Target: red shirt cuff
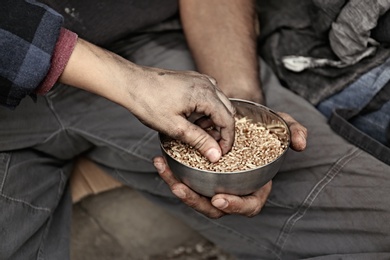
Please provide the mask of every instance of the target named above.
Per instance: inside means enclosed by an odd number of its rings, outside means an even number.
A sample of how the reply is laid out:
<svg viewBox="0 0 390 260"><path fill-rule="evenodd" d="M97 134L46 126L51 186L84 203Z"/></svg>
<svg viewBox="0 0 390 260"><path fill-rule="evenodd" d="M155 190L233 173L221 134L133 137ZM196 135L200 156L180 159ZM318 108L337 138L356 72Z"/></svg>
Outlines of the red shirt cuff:
<svg viewBox="0 0 390 260"><path fill-rule="evenodd" d="M77 42L78 36L77 34L68 30L64 28L61 28L60 34L53 53L51 60L51 66L46 76L43 80L39 87L35 91L36 94L43 95L47 93L53 86L56 82L62 73L72 53Z"/></svg>

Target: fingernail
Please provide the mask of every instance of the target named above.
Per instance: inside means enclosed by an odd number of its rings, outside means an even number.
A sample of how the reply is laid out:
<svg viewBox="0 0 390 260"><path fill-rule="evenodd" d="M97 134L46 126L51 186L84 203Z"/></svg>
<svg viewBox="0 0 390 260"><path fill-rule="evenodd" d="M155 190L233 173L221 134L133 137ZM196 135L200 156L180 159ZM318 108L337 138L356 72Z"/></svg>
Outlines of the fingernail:
<svg viewBox="0 0 390 260"><path fill-rule="evenodd" d="M214 148L212 148L208 150L205 154L206 157L212 162L216 162L220 159L221 155L220 151Z"/></svg>
<svg viewBox="0 0 390 260"><path fill-rule="evenodd" d="M184 199L186 197L186 193L181 189L176 189L171 191L174 193L175 197L176 196L181 199Z"/></svg>
<svg viewBox="0 0 390 260"><path fill-rule="evenodd" d="M227 201L224 199L217 199L213 201L212 200L212 204L216 207L220 209L225 209L228 205L228 201Z"/></svg>
<svg viewBox="0 0 390 260"><path fill-rule="evenodd" d="M154 163L154 165L158 172L161 173L165 171L165 164L161 163Z"/></svg>

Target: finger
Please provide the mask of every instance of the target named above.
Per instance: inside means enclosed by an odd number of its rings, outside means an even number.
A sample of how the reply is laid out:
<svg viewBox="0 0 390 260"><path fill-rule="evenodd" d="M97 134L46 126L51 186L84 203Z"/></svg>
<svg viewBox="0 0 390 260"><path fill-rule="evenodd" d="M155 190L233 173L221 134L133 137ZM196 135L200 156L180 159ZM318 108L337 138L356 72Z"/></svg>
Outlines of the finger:
<svg viewBox="0 0 390 260"><path fill-rule="evenodd" d="M204 115L202 114L193 112L187 119L188 120L191 122L195 122L194 123L200 119L204 117Z"/></svg>
<svg viewBox="0 0 390 260"><path fill-rule="evenodd" d="M206 116L202 116L204 117L201 117L194 122L195 124L199 126L203 129L206 129L214 126L214 124L210 118Z"/></svg>
<svg viewBox="0 0 390 260"><path fill-rule="evenodd" d="M302 151L306 148L307 142L307 134L308 136L307 130L304 126L299 123L293 118L289 115L285 113L281 112L277 113L284 119L288 126L290 130L291 134L291 148L295 150L296 151Z"/></svg>
<svg viewBox="0 0 390 260"><path fill-rule="evenodd" d="M272 187L272 180L262 187L257 191L250 195L246 196L237 196L225 194L218 194L213 197L211 203L217 208L218 208L227 214L236 214L243 215L248 217L252 217L259 214L265 203L271 191Z"/></svg>
<svg viewBox="0 0 390 260"><path fill-rule="evenodd" d="M170 136L175 139L183 142L188 144L193 147L197 150L211 162L216 162L220 159L222 155L222 151L220 146L216 140L204 130L200 127L190 122L183 117L179 117L175 122L177 123L176 128L176 132L171 132Z"/></svg>
<svg viewBox="0 0 390 260"><path fill-rule="evenodd" d="M212 138L218 142L221 140L221 136L220 132L214 129L206 129L206 131L211 137L212 135Z"/></svg>
<svg viewBox="0 0 390 260"><path fill-rule="evenodd" d="M219 141L219 144L222 150L222 153L225 154L230 150L233 144L234 140L235 128L234 129L235 124L234 117L235 113L235 109L230 101L221 91L217 90L217 94L219 98L222 102L222 104L229 114L228 116L221 117L217 117L217 115L213 114L210 115L211 120L213 121L216 127L219 127L221 137ZM216 105L214 101L215 106Z"/></svg>
<svg viewBox="0 0 390 260"><path fill-rule="evenodd" d="M187 205L210 218L221 218L225 213L218 209L213 206L208 198L201 196L193 191L175 178L172 172L162 157L156 157L153 161L156 168L159 174L163 180L167 183L173 194L183 201Z"/></svg>
<svg viewBox="0 0 390 260"><path fill-rule="evenodd" d="M218 129L214 127L214 123L212 121L209 117L204 116L195 121L194 123L199 126L203 129L217 141L218 141L221 139L221 135L220 134L219 129Z"/></svg>
<svg viewBox="0 0 390 260"><path fill-rule="evenodd" d="M202 95L196 98L196 104L194 104L194 110L190 113L201 114L209 117L213 123L214 127L220 131L220 139L218 136L218 143L214 138L205 131L201 128L197 126L181 115L178 115L178 118L171 118L170 122L176 122L166 134L174 139L179 140L190 145L196 149L210 161L215 162L221 158L222 154L226 154L231 148L234 142L235 128L235 121L231 110L234 110L232 105L228 98L215 88L218 95Z"/></svg>
<svg viewBox="0 0 390 260"><path fill-rule="evenodd" d="M236 110L232 103L230 101L228 97L224 94L223 93L222 91L217 88L217 94L219 98L232 115L234 116L236 112Z"/></svg>

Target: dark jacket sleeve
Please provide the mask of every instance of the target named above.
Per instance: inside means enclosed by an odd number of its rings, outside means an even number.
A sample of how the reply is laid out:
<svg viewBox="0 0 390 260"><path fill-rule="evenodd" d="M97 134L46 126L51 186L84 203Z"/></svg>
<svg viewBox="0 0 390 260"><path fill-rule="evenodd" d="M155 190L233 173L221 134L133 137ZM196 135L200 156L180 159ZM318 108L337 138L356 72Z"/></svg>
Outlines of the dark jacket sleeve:
<svg viewBox="0 0 390 260"><path fill-rule="evenodd" d="M23 98L34 93L47 74L50 68L53 52L60 34L61 28L63 21L63 17L50 8L42 4L32 0L2 0L0 11L0 105L11 108L15 108Z"/></svg>

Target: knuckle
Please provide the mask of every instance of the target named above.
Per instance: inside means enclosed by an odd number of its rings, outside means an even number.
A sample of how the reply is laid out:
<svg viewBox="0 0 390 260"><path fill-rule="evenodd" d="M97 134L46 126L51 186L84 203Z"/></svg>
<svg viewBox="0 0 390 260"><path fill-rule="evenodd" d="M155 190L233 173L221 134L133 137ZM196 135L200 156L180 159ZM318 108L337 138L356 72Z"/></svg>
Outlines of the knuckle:
<svg viewBox="0 0 390 260"><path fill-rule="evenodd" d="M257 215L260 211L262 207L262 205L261 201L257 200L253 200L249 201L244 201L238 205L234 205L234 203L230 209L233 215L234 214L239 214L244 215L248 217L253 217Z"/></svg>
<svg viewBox="0 0 390 260"><path fill-rule="evenodd" d="M191 199L183 199L182 201L187 205L192 208L196 209L198 205L199 204L195 201Z"/></svg>
<svg viewBox="0 0 390 260"><path fill-rule="evenodd" d="M202 84L199 84L200 92L200 94L203 98L203 96L207 96L211 94L209 93L214 91L214 87L213 86L208 79L207 82L202 82Z"/></svg>
<svg viewBox="0 0 390 260"><path fill-rule="evenodd" d="M242 208L232 203L232 204L229 208L230 213L233 214L241 214L242 212ZM230 202L229 205L231 204Z"/></svg>
<svg viewBox="0 0 390 260"><path fill-rule="evenodd" d="M175 130L172 130L171 136L176 139L182 140L186 134L186 128L182 125L178 125L173 129Z"/></svg>
<svg viewBox="0 0 390 260"><path fill-rule="evenodd" d="M306 137L308 133L308 131L306 127L302 126L302 130L305 135Z"/></svg>
<svg viewBox="0 0 390 260"><path fill-rule="evenodd" d="M224 213L217 211L207 214L208 217L212 219L218 219L225 215Z"/></svg>
<svg viewBox="0 0 390 260"><path fill-rule="evenodd" d="M290 128L296 130L303 130L304 127L299 123L297 121L293 121L290 125Z"/></svg>
<svg viewBox="0 0 390 260"><path fill-rule="evenodd" d="M257 204L259 205L255 205L257 206L255 207L250 211L249 212L247 215L249 218L250 216L250 218L255 216L259 214L261 210L261 208L262 208L260 204Z"/></svg>
<svg viewBox="0 0 390 260"><path fill-rule="evenodd" d="M260 212L260 210L256 210L258 211L253 211L253 212L247 215L247 217L252 218L259 214Z"/></svg>
<svg viewBox="0 0 390 260"><path fill-rule="evenodd" d="M205 135L199 135L195 140L193 146L194 148L198 150L202 150L202 149L205 145L207 141L208 137Z"/></svg>
<svg viewBox="0 0 390 260"><path fill-rule="evenodd" d="M204 76L203 78L199 79L199 80L196 85L200 93L202 93L204 95L215 89L213 88L215 88L210 79Z"/></svg>

